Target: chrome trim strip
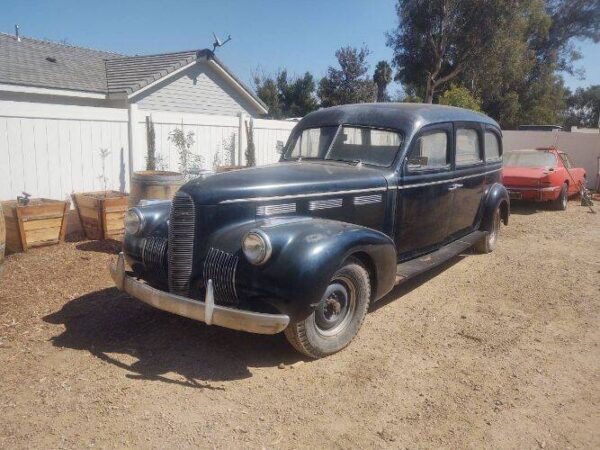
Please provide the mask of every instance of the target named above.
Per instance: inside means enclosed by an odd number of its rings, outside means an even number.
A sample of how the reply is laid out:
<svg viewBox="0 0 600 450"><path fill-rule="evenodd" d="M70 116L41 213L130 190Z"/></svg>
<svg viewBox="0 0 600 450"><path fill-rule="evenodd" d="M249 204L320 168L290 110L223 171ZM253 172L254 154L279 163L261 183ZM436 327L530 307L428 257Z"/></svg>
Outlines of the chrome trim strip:
<svg viewBox="0 0 600 450"><path fill-rule="evenodd" d="M462 180L486 175L497 172L502 170L501 168L481 173L454 178L430 182L405 185L395 187L391 188L400 190L413 188L417 187L421 187L440 184L451 183Z"/></svg>
<svg viewBox="0 0 600 450"><path fill-rule="evenodd" d="M353 202L354 205L357 206L370 204L379 203L382 201L382 194L373 194L375 195L359 196L354 197Z"/></svg>
<svg viewBox="0 0 600 450"><path fill-rule="evenodd" d="M210 321L212 324L236 330L262 334L275 334L284 330L290 322L289 316L281 314L275 314L261 313L221 306L217 304L212 305L212 314L210 310L210 297L206 303L153 288L147 284L128 275L124 268L124 254L120 253L116 263L111 265L110 271L113 279L118 289L127 293L141 301L161 310L202 322Z"/></svg>
<svg viewBox="0 0 600 450"><path fill-rule="evenodd" d="M387 190L389 188L383 187L378 188L371 188L315 193L307 194L297 194L281 196L261 197L257 197L233 199L223 200L218 203L222 204L249 202L272 201L313 197L319 197L332 195L345 195L372 192L382 192ZM482 176L501 171L502 167L494 170L450 179L431 182L400 186L390 187L390 189L398 189L398 190L424 186L447 183L475 177Z"/></svg>
<svg viewBox="0 0 600 450"><path fill-rule="evenodd" d="M258 206L256 212L257 216L267 216L279 214L294 213L296 212L296 203L285 203L287 204L264 205Z"/></svg>
<svg viewBox="0 0 600 450"><path fill-rule="evenodd" d="M341 207L343 202L342 198L335 198L337 199L318 200L314 200L309 202L309 209L310 211L326 209L333 208Z"/></svg>
<svg viewBox="0 0 600 450"><path fill-rule="evenodd" d="M308 194L296 194L281 196L261 197L257 197L236 199L222 200L220 204L247 202L273 201L291 199L313 197L317 197L333 195L342 195L369 192L375 192L386 191L388 187L380 187L378 188L372 188L349 190L314 193Z"/></svg>

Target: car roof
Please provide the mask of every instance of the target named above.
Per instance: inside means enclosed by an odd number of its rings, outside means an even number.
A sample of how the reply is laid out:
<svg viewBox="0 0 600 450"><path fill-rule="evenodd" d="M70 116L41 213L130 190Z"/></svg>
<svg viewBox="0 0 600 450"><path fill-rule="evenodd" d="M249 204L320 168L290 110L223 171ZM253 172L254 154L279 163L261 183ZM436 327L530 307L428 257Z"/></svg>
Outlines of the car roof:
<svg viewBox="0 0 600 450"><path fill-rule="evenodd" d="M499 125L491 118L483 114L467 109L449 106L417 103L363 103L338 106L321 109L305 116L298 124L298 129L337 125L342 124L352 124L384 128L399 129L408 134L421 127L437 123L466 121L471 122L477 122L493 126L499 129Z"/></svg>

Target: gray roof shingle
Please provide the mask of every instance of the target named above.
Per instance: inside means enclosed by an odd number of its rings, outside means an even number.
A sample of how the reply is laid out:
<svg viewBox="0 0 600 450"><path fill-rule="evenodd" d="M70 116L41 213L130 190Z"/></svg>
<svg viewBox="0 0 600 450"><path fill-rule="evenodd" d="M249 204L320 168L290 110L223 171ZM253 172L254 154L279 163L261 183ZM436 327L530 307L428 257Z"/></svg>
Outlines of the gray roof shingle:
<svg viewBox="0 0 600 450"><path fill-rule="evenodd" d="M113 58L120 55L113 53L23 37L18 41L11 35L0 33L0 83L49 88L66 89L90 92L106 93L107 89L106 71L104 65L104 59ZM51 62L46 58L54 58L57 62Z"/></svg>
<svg viewBox="0 0 600 450"><path fill-rule="evenodd" d="M212 51L206 49L150 55L130 56L24 37L19 41L12 35L0 33L0 83L48 88L64 89L107 94L125 93L129 95L189 64L200 58L212 59L224 70L257 102L266 110L266 105L217 58ZM50 61L46 58L54 58L55 62Z"/></svg>

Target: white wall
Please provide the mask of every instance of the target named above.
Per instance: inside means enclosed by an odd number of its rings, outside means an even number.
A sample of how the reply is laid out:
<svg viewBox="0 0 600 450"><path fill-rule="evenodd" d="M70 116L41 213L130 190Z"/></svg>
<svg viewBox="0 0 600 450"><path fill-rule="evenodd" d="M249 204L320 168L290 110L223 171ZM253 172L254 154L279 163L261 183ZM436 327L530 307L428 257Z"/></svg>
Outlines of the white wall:
<svg viewBox="0 0 600 450"><path fill-rule="evenodd" d="M102 190L100 148L110 149L110 155L106 160L106 173L109 189L128 191L128 112L124 109L58 105L24 102L0 101L0 200L15 199L23 190L37 197L63 199L73 192ZM183 125L185 131L194 131L194 141L193 152L203 156L205 168L212 170L215 154L219 154L222 164L231 163L228 159L228 149L232 149L235 156L233 162L238 162L245 149L245 129L240 143L240 117L160 112L151 112L155 127L157 152L164 156L169 169L178 171L178 159L176 149L168 139L170 131ZM280 158L276 148L278 139L285 142L296 122L253 119L255 127L254 134L258 165L275 162ZM135 170L145 169L146 142L145 115L150 111L138 110L136 116L136 143L133 157Z"/></svg>
<svg viewBox="0 0 600 450"><path fill-rule="evenodd" d="M133 99L141 109L176 112L235 116L241 112L257 117L261 112L251 102L220 75L215 70L208 61L198 61L195 65L177 75L174 79L170 78L140 94Z"/></svg>
<svg viewBox="0 0 600 450"><path fill-rule="evenodd" d="M103 190L100 149L105 147L111 153L105 161L109 189L127 190L127 156L128 152L127 115L126 110L81 106L54 105L25 102L0 101L0 200L13 199L24 190L36 197L63 199L74 191Z"/></svg>
<svg viewBox="0 0 600 450"><path fill-rule="evenodd" d="M586 170L588 183L588 188L597 188L600 175L598 175L600 154L600 134L580 133L574 133L558 131L549 132L539 131L503 131L503 145L505 151L541 147L545 147L554 146L568 154L573 166L578 167L582 167Z"/></svg>

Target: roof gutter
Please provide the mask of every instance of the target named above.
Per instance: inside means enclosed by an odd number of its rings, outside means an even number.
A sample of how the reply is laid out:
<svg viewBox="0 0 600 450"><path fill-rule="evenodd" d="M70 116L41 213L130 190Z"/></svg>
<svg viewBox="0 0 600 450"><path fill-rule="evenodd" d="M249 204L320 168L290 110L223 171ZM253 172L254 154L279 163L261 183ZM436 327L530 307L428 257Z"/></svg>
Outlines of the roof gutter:
<svg viewBox="0 0 600 450"><path fill-rule="evenodd" d="M9 92L34 94L59 96L83 98L98 99L106 99L107 95L103 93L71 90L51 88L43 88L34 86L18 85L0 83L0 91Z"/></svg>

